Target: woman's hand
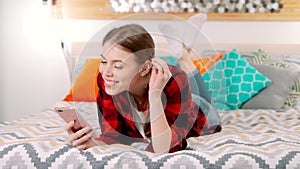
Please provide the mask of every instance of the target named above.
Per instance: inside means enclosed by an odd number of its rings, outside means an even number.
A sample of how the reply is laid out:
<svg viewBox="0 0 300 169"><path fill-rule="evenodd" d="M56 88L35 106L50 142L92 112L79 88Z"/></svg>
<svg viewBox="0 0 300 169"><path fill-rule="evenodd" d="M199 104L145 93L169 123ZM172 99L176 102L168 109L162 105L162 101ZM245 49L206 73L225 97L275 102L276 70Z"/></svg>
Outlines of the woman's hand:
<svg viewBox="0 0 300 169"><path fill-rule="evenodd" d="M164 88L167 83L171 77L172 75L166 62L163 60L159 58L153 58L152 61L152 69L151 76L149 84L149 96L150 96L155 93L160 95Z"/></svg>
<svg viewBox="0 0 300 169"><path fill-rule="evenodd" d="M150 79L149 84L149 94L150 114L151 132L152 144L154 152L158 153L167 152L168 152L170 148L171 142L172 133L165 115L164 109L161 98L161 93L162 95L163 90L170 79L172 75L167 64L164 60L157 58L153 58L152 61L152 70Z"/></svg>
<svg viewBox="0 0 300 169"><path fill-rule="evenodd" d="M85 127L75 132L74 131L73 129L74 125L74 121L70 121L72 122L67 123L66 127L66 131L67 131L69 135L69 139L70 145L71 145L77 148L82 149L84 150L97 145L96 144L93 140L92 137L94 131L88 126Z"/></svg>

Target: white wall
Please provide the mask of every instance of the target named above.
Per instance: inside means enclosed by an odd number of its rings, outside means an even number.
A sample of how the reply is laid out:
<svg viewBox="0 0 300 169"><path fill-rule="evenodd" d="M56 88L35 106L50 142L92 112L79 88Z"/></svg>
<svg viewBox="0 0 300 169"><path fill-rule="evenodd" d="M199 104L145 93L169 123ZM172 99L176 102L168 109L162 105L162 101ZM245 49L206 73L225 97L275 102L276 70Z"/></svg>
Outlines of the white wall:
<svg viewBox="0 0 300 169"><path fill-rule="evenodd" d="M0 69L0 121L15 119L33 113L37 113L62 99L66 94L70 87L67 66L60 48L60 39L62 38L68 41L84 41L89 39L96 32L113 21L109 20L68 20L61 23L49 18L47 14L48 10L47 6L41 6L42 0L1 0L0 3ZM247 21L243 22L227 21L207 21L203 28L203 31L212 43L250 43L259 44L263 43L274 44L295 44L300 45L300 22L251 22ZM148 24L156 24L169 21L147 21Z"/></svg>
<svg viewBox="0 0 300 169"><path fill-rule="evenodd" d="M263 44L267 43L272 44L300 44L300 21L235 21L206 21L202 29L204 34L214 43L248 43ZM78 37L71 37L74 39L81 40L85 40L91 36L96 32L107 25L113 22L113 20L67 20L64 22L69 31L65 31L65 36L75 35ZM134 21L147 25L152 25L156 26L160 23L165 22L163 23L173 22L171 21L158 20L160 21Z"/></svg>
<svg viewBox="0 0 300 169"><path fill-rule="evenodd" d="M60 38L56 32L54 21L49 19L47 10L48 6L42 6L42 0L0 0L0 26L1 24L0 39L1 46L0 55L0 67L1 71L0 75L1 80L0 85L0 121L9 120L19 118L32 113L36 113L53 104L62 98L68 92L69 84L67 69L60 47Z"/></svg>
<svg viewBox="0 0 300 169"><path fill-rule="evenodd" d="M222 49L230 50L234 48L240 51L256 51L261 47L271 54L283 54L300 55L300 29L300 21L288 21L284 22L280 21L265 22L259 21L208 21L204 24L202 32L206 37L199 36L197 42L201 44L192 47L198 52L200 52L204 49L212 49L220 47ZM121 25L112 20L64 20L60 29L63 33L64 37L70 41L88 41L98 30L104 34L106 30L103 32L103 28L112 24ZM147 21L128 20L127 23L133 22L141 24L154 33L160 33L158 26L161 23L175 23L174 21L158 20L160 21L146 20ZM171 53L164 51L168 47L164 45L162 46L157 46L159 49L156 54L161 55L167 55ZM154 38L156 42L166 44L165 38L156 35ZM181 27L183 26L182 22L176 22L176 27ZM90 53L94 53L99 54L96 52L87 52ZM118 22L124 22L119 20L118 20Z"/></svg>
<svg viewBox="0 0 300 169"><path fill-rule="evenodd" d="M262 44L300 44L300 21L288 21L284 22L278 21L270 21L268 22L256 21L210 21L205 24L203 28L203 32L208 36L213 43L229 43Z"/></svg>

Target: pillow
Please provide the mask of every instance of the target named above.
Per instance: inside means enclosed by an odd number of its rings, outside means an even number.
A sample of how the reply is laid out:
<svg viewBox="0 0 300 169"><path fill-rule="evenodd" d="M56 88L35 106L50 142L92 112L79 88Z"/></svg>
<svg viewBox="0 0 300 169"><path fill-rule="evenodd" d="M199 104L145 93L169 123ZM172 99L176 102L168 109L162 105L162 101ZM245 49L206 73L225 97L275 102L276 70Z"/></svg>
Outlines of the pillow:
<svg viewBox="0 0 300 169"><path fill-rule="evenodd" d="M99 90L97 86L97 76L99 72L100 59L87 59L85 64L82 70L78 76L69 93L63 100L64 101L77 101L92 102L96 101L96 98Z"/></svg>
<svg viewBox="0 0 300 169"><path fill-rule="evenodd" d="M269 54L265 51L261 49L260 49L256 52L255 53L255 57L244 57L252 64L256 64L267 65L275 67L292 71L296 71L298 72L300 71L299 67L300 67L296 62L291 62ZM300 94L300 76L299 74L292 88L292 91L291 89L288 96L285 100L285 102L282 108L283 109L284 109L295 106L296 105L298 98Z"/></svg>
<svg viewBox="0 0 300 169"><path fill-rule="evenodd" d="M251 65L257 69L257 70L265 75L272 81L270 85L261 91L259 93L243 104L242 109L271 109L275 110L280 111L289 93L297 78L298 74L294 72L270 66L269 66L253 64Z"/></svg>
<svg viewBox="0 0 300 169"><path fill-rule="evenodd" d="M232 50L232 51L224 55L224 57L220 60L206 72L203 76L203 78L209 90L214 101L216 107L221 110L234 110L239 108L243 103L247 101L253 96L270 84L271 81L265 76L249 64L236 50Z"/></svg>
<svg viewBox="0 0 300 169"><path fill-rule="evenodd" d="M219 53L217 54L213 54L206 57L201 57L192 60L194 64L199 70L200 74L203 74L212 66L219 60L224 56L224 53ZM170 64L174 66L178 66L177 63L177 59L175 57L171 56L160 56L160 58L166 61Z"/></svg>
<svg viewBox="0 0 300 169"><path fill-rule="evenodd" d="M206 72L222 58L223 58L224 54L225 53L217 53L219 54L215 54L207 57L202 57L195 59L193 59L193 62L195 65L199 70L200 74L204 74Z"/></svg>

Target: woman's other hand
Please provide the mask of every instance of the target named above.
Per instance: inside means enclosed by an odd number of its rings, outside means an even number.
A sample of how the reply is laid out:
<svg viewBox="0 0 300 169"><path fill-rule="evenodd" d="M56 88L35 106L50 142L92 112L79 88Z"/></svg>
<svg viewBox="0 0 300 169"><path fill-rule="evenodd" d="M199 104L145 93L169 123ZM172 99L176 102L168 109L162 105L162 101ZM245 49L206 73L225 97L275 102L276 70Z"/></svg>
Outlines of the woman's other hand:
<svg viewBox="0 0 300 169"><path fill-rule="evenodd" d="M171 77L172 75L170 72L167 62L159 58L153 58L152 61L152 69L151 76L149 84L149 97L152 93L153 95L153 92L161 94L165 86Z"/></svg>

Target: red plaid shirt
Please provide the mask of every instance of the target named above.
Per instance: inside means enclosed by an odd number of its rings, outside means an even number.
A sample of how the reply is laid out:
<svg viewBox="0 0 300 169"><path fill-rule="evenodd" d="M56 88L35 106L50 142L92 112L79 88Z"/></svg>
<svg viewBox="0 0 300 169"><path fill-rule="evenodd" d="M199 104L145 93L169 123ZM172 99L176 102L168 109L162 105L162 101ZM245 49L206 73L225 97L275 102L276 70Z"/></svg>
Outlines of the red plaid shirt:
<svg viewBox="0 0 300 169"><path fill-rule="evenodd" d="M190 89L187 75L182 70L175 67L169 66L172 76L163 91L164 93L161 98L164 106L164 111L168 122L172 132L172 137L171 146L169 152L173 152L187 148L187 143L186 139L189 137L193 137L207 134L211 134L222 130L220 125L209 127L207 119L201 110L196 104L192 102ZM108 144L118 143L130 145L135 142L148 142L140 133L136 127L133 118L134 108L129 99L130 94L126 91L114 96L109 95L105 92L104 81L100 73L99 73L97 81L99 89L99 93L97 98L99 122L102 133L97 139ZM153 148L151 142L146 149L148 151L153 152Z"/></svg>

